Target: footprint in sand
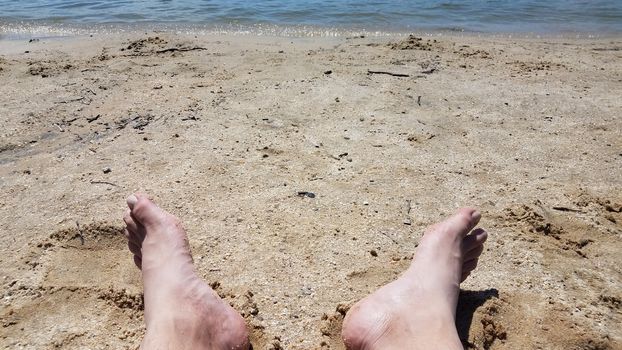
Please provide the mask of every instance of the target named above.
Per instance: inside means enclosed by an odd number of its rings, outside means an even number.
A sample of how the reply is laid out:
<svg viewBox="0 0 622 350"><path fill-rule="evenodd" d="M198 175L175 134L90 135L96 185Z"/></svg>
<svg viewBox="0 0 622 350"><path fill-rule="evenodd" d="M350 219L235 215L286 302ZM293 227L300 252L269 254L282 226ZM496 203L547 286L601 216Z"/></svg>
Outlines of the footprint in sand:
<svg viewBox="0 0 622 350"><path fill-rule="evenodd" d="M16 263L24 265L26 278L12 282L5 294L12 302L0 312L0 319L3 329L0 339L1 347L15 349L26 348L49 349L136 349L143 335L142 316L142 300L140 275L127 252L126 241L122 234L122 227L100 222L56 231L43 241L34 243L29 253ZM100 339L107 339L104 345Z"/></svg>

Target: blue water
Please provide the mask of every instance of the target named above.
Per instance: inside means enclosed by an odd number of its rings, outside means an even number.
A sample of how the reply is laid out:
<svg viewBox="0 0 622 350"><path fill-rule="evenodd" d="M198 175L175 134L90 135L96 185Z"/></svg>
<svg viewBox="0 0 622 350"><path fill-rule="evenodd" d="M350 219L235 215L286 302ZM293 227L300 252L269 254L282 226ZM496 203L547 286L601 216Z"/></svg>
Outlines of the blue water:
<svg viewBox="0 0 622 350"><path fill-rule="evenodd" d="M19 25L102 26L147 24L154 25L184 25L210 27L273 25L283 27L311 26L376 31L448 30L476 32L541 33L622 33L622 0L593 0L589 1L567 0L506 0L404 1L395 1L279 0L231 0L101 0L97 1L67 0L0 0L0 29Z"/></svg>

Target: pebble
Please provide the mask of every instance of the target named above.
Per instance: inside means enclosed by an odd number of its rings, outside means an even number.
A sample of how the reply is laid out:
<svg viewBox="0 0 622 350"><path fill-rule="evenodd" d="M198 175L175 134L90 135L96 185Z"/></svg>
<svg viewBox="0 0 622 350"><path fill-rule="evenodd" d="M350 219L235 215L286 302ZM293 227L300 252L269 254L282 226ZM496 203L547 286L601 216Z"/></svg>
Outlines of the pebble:
<svg viewBox="0 0 622 350"><path fill-rule="evenodd" d="M298 194L298 196L303 197L315 198L316 195L312 192L304 191L300 191L296 194Z"/></svg>
<svg viewBox="0 0 622 350"><path fill-rule="evenodd" d="M109 167L104 167L102 170L104 174L110 173L113 170Z"/></svg>

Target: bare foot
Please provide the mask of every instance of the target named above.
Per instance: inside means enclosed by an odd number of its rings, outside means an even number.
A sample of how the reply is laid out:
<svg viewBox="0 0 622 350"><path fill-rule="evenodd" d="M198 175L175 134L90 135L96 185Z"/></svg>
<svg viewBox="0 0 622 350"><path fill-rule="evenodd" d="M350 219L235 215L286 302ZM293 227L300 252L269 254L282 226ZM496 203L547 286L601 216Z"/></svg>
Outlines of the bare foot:
<svg viewBox="0 0 622 350"><path fill-rule="evenodd" d="M349 310L344 321L342 336L348 350L435 349L463 349L454 324L460 284L477 265L478 258L483 250L483 244L488 234L482 229L473 230L481 215L473 209L464 208L446 220L429 228L422 239L412 264L402 276L357 303Z"/></svg>
<svg viewBox="0 0 622 350"><path fill-rule="evenodd" d="M124 215L124 220L127 226L126 233L129 249L134 255L134 261L142 271L144 294L146 334L141 345L142 349L249 349L248 333L242 317L229 305L225 302L203 281L196 275L185 232L177 218L161 209L146 197L142 195L131 195L127 200L129 208Z"/></svg>

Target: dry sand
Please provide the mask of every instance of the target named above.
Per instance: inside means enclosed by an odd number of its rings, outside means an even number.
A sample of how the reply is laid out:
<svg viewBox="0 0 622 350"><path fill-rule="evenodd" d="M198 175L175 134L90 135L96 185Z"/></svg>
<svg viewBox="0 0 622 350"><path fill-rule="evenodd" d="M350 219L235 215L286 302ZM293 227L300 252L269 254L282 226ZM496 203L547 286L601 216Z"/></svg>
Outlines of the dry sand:
<svg viewBox="0 0 622 350"><path fill-rule="evenodd" d="M622 245L622 39L521 39L488 37L368 38L275 38L255 36L214 35L192 36L151 33L0 42L0 215L1 349L136 349L144 332L140 278L120 233L125 196L136 190L147 192L185 223L199 273L244 315L251 330L255 349L342 349L338 330L348 305L396 277L408 264L425 227L464 205L478 206L484 215L481 224L491 235L477 271L464 283L458 325L468 349L622 349L622 275L620 268ZM408 75L369 74L369 70Z"/></svg>

